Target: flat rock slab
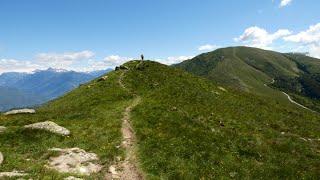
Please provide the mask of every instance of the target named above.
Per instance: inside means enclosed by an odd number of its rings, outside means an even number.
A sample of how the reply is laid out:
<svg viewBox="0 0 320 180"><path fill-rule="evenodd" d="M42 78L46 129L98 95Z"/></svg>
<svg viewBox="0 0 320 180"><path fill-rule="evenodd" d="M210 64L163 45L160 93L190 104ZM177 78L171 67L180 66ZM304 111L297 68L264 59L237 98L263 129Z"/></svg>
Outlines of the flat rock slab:
<svg viewBox="0 0 320 180"><path fill-rule="evenodd" d="M0 126L0 133L6 132L5 131L7 128L3 126Z"/></svg>
<svg viewBox="0 0 320 180"><path fill-rule="evenodd" d="M23 114L33 114L37 112L33 109L18 109L16 110L12 110L5 113L4 114L4 115L8 115Z"/></svg>
<svg viewBox="0 0 320 180"><path fill-rule="evenodd" d="M22 172L24 171L14 171L10 172L0 172L0 179L1 179L5 177L10 178L15 177L19 177L26 176L29 174Z"/></svg>
<svg viewBox="0 0 320 180"><path fill-rule="evenodd" d="M98 156L97 155L93 153L89 153L82 149L78 148L63 149L57 148L52 148L54 149L50 149L50 151L55 151L60 153L61 154L57 157L50 157L48 165L49 168L57 170L58 172L65 173L71 173L83 175L90 175L90 174L99 172L102 168L102 166L96 163L95 162L99 160Z"/></svg>
<svg viewBox="0 0 320 180"><path fill-rule="evenodd" d="M0 165L1 165L4 159L3 155L0 151Z"/></svg>
<svg viewBox="0 0 320 180"><path fill-rule="evenodd" d="M70 135L70 131L67 129L61 126L60 126L53 122L49 121L44 121L46 122L41 122L28 125L24 126L25 128L30 129L35 129L48 131L53 133L61 135L66 136Z"/></svg>

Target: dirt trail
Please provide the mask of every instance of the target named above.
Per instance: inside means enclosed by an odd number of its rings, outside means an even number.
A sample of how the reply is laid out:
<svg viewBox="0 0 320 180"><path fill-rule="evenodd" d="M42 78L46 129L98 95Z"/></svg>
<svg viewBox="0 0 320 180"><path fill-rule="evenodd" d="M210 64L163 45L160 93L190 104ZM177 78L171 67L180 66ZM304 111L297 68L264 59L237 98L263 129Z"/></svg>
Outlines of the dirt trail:
<svg viewBox="0 0 320 180"><path fill-rule="evenodd" d="M141 97L140 96L136 96L133 101L125 110L123 114L122 123L122 127L121 131L123 136L122 147L125 148L125 158L124 160L120 160L115 164L109 167L109 172L106 176L106 179L111 179L132 180L138 180L143 179L143 178L137 167L137 159L135 153L135 146L136 140L135 135L130 122L130 116L132 109L136 107L141 101ZM119 78L119 85L123 88L127 90L128 90L123 82L123 77L124 79L125 72L122 72L122 73Z"/></svg>

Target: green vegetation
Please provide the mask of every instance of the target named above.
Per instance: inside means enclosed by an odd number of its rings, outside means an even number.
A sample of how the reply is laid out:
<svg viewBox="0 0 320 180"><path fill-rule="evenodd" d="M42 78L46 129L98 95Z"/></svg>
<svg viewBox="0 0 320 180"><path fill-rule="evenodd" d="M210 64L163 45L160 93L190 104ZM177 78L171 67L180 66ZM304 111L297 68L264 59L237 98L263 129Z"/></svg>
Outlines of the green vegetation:
<svg viewBox="0 0 320 180"><path fill-rule="evenodd" d="M284 105L278 102L261 98L229 89L225 92L206 80L191 75L180 70L170 68L156 63L149 62L135 71L129 71L126 76L125 81L129 87L142 97L142 103L133 111L133 124L138 138L140 163L150 179L194 179L233 178L269 179L298 178L314 178L319 177L320 158L318 149L320 144L318 140L320 127L319 116L310 112ZM128 63L128 67L134 67L134 63ZM305 143L304 138L313 139Z"/></svg>
<svg viewBox="0 0 320 180"><path fill-rule="evenodd" d="M309 108L316 109L320 109L313 101L320 98L320 78L319 74L320 70L320 60L303 55L294 53L286 54L254 48L244 47L232 47L230 48L225 48L200 55L190 60L185 61L175 66L183 69L196 75L202 76L216 83L248 92L270 99L276 99L283 103L290 103L287 98L279 90L296 95L306 97L304 101L298 101L306 105L314 104ZM271 83L274 79L275 83Z"/></svg>
<svg viewBox="0 0 320 180"><path fill-rule="evenodd" d="M96 153L100 158L100 163L107 167L114 161L116 156L123 155L122 150L115 147L121 143L122 137L120 129L122 114L126 106L131 103L132 96L122 89L118 84L118 72L113 72L108 75L107 81L94 81L82 86L68 94L37 109L37 113L33 115L0 116L0 125L9 127L5 133L0 135L0 151L5 155L5 162L0 166L0 171L22 170L28 173L35 179L61 179L68 175L59 174L44 167L47 162L50 153L47 149L55 147L60 148L67 148L78 147L90 152ZM28 130L24 130L22 126L32 123L46 121L48 120L53 121L60 125L69 129L72 133L70 137L63 137L42 131ZM104 172L90 177L93 179L103 179Z"/></svg>
<svg viewBox="0 0 320 180"><path fill-rule="evenodd" d="M320 155L319 151L320 143L320 122L318 114L278 101L215 85L206 79L192 75L182 70L153 62L147 61L140 64L136 61L132 61L125 64L130 70L126 71L123 78L123 82L130 91L126 91L117 83L123 70L111 72L106 81L93 81L38 109L38 114L32 115L0 116L0 125L8 126L9 130L0 136L0 150L6 157L4 164L0 167L1 171L24 170L36 179L59 179L68 176L43 168L49 156L47 149L54 147L65 148L76 147L99 154L101 164L105 167L101 173L95 175L90 179L101 179L116 156L124 154L122 150L115 147L121 143L121 120L123 111L132 101L137 94L141 97L141 103L132 110L131 120L137 139L137 149L138 161L147 179L213 179L217 178L256 179L291 179L300 178L315 179L320 176ZM39 131L23 130L22 126L30 123L50 120L69 129L73 134L69 137L62 137ZM266 81L270 79L261 75Z"/></svg>

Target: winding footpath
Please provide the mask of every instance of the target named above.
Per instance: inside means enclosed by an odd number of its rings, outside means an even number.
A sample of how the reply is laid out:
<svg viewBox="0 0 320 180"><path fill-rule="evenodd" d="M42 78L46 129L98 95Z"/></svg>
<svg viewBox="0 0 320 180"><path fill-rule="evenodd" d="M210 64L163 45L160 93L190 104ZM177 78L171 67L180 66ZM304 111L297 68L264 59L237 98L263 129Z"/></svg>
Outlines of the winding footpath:
<svg viewBox="0 0 320 180"><path fill-rule="evenodd" d="M137 158L135 154L135 146L136 140L134 132L130 122L130 116L132 109L133 109L141 102L141 98L140 96L136 96L132 102L125 110L123 114L121 131L123 137L122 146L125 150L125 159L120 161L113 165L109 167L109 174L107 174L106 179L110 179L133 180L137 180L144 179L139 171L137 164ZM120 75L118 83L121 87L128 91L130 90L128 90L123 82L124 74L125 76L125 71Z"/></svg>
<svg viewBox="0 0 320 180"><path fill-rule="evenodd" d="M280 91L285 95L286 95L289 101L294 104L304 109L314 112L317 112L315 111L314 111L311 109L302 105L303 104L300 104L292 99L289 94L285 93L286 92ZM271 84L274 84L275 82L275 81L273 78ZM263 85L268 86L266 84Z"/></svg>

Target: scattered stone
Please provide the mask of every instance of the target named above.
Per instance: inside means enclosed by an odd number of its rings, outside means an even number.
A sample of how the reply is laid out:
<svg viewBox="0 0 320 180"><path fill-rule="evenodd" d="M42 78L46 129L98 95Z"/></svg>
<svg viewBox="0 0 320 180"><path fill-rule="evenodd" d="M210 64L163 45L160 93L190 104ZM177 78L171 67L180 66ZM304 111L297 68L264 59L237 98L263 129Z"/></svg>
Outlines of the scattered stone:
<svg viewBox="0 0 320 180"><path fill-rule="evenodd" d="M4 159L3 155L0 151L0 165L1 165Z"/></svg>
<svg viewBox="0 0 320 180"><path fill-rule="evenodd" d="M237 174L237 172L231 172L229 173L230 177L234 178Z"/></svg>
<svg viewBox="0 0 320 180"><path fill-rule="evenodd" d="M15 109L17 110L12 110L5 113L4 114L4 115L8 115L23 114L34 114L36 111L33 109Z"/></svg>
<svg viewBox="0 0 320 180"><path fill-rule="evenodd" d="M171 110L173 111L177 111L177 107L174 106L174 108L173 106Z"/></svg>
<svg viewBox="0 0 320 180"><path fill-rule="evenodd" d="M83 179L72 176L70 176L66 178L63 179L66 180L83 180Z"/></svg>
<svg viewBox="0 0 320 180"><path fill-rule="evenodd" d="M58 148L52 148L54 149L50 149L50 151L55 151L60 153L61 154L57 157L51 157L49 161L48 167L58 171L58 172L65 173L73 173L83 175L90 175L90 174L99 172L102 168L102 166L98 164L94 163L94 161L98 161L99 159L97 155L93 153L88 153L85 151L79 148L62 149Z"/></svg>
<svg viewBox="0 0 320 180"><path fill-rule="evenodd" d="M108 79L108 76L104 76L100 78L99 77L98 81L104 81Z"/></svg>
<svg viewBox="0 0 320 180"><path fill-rule="evenodd" d="M128 70L130 69L126 66L122 65L121 64L119 68L122 70Z"/></svg>
<svg viewBox="0 0 320 180"><path fill-rule="evenodd" d="M12 178L13 177L17 177L26 176L29 174L22 172L24 171L13 171L11 172L0 172L0 179L6 177Z"/></svg>
<svg viewBox="0 0 320 180"><path fill-rule="evenodd" d="M0 126L0 133L6 132L5 131L7 128L3 126Z"/></svg>
<svg viewBox="0 0 320 180"><path fill-rule="evenodd" d="M116 179L120 178L119 172L117 172L116 167L112 165L112 166L109 167L109 173L111 173L112 179Z"/></svg>
<svg viewBox="0 0 320 180"><path fill-rule="evenodd" d="M219 121L220 126L223 127L225 126L223 122L221 121Z"/></svg>
<svg viewBox="0 0 320 180"><path fill-rule="evenodd" d="M41 122L28 125L24 126L25 128L30 129L35 129L44 130L54 133L59 134L64 136L68 136L70 133L71 132L67 129L56 124L56 123L49 121L44 121L46 122Z"/></svg>
<svg viewBox="0 0 320 180"><path fill-rule="evenodd" d="M226 92L228 91L224 88L220 86L217 88L225 92Z"/></svg>

